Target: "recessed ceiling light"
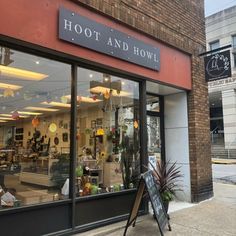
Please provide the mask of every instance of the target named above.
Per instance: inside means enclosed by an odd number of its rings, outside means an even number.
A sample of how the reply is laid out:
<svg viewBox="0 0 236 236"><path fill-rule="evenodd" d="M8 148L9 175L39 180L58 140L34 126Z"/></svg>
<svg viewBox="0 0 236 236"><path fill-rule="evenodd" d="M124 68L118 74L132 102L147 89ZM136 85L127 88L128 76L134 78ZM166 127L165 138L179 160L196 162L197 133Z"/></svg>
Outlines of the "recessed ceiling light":
<svg viewBox="0 0 236 236"><path fill-rule="evenodd" d="M15 120L13 118L7 117L0 117L0 120Z"/></svg>
<svg viewBox="0 0 236 236"><path fill-rule="evenodd" d="M77 96L77 101L88 103L92 103L101 102L102 100L96 98L95 100L93 97L91 97ZM69 99L71 99L71 95L66 95L65 97Z"/></svg>
<svg viewBox="0 0 236 236"><path fill-rule="evenodd" d="M0 116L8 117L12 117L12 114L0 114ZM18 116L21 118L26 118L30 116L28 116L22 115Z"/></svg>
<svg viewBox="0 0 236 236"><path fill-rule="evenodd" d="M121 81L122 85L125 85L125 82L123 80L122 83Z"/></svg>
<svg viewBox="0 0 236 236"><path fill-rule="evenodd" d="M39 63L40 65L40 61L37 60L37 61L34 62L38 65Z"/></svg>
<svg viewBox="0 0 236 236"><path fill-rule="evenodd" d="M22 88L22 86L14 85L14 84L0 83L0 89L8 89L17 90Z"/></svg>
<svg viewBox="0 0 236 236"><path fill-rule="evenodd" d="M26 80L40 80L44 79L49 76L48 75L31 71L27 70L20 69L12 67L0 65L0 72L4 75L12 77L14 77Z"/></svg>
<svg viewBox="0 0 236 236"><path fill-rule="evenodd" d="M93 76L93 74L89 74L89 77L92 78Z"/></svg>
<svg viewBox="0 0 236 236"><path fill-rule="evenodd" d="M54 112L60 110L58 109L49 108L39 107L25 107L24 109L28 110L37 111L43 111Z"/></svg>
<svg viewBox="0 0 236 236"><path fill-rule="evenodd" d="M48 102L45 101L45 102L40 103L44 105L55 106L67 108L70 108L70 104L66 104L58 102L53 102L53 101L48 103Z"/></svg>
<svg viewBox="0 0 236 236"><path fill-rule="evenodd" d="M212 107L213 106L216 104L212 103Z"/></svg>
<svg viewBox="0 0 236 236"><path fill-rule="evenodd" d="M44 113L33 112L21 111L17 111L21 116L21 114L26 115L41 115ZM11 113L13 113L12 111Z"/></svg>
<svg viewBox="0 0 236 236"><path fill-rule="evenodd" d="M90 89L91 94L92 93L99 94L101 93L104 94L108 91L109 93L110 89L105 87L99 86L95 87L94 87ZM131 94L125 91L119 91L115 89L112 89L112 96L128 96Z"/></svg>

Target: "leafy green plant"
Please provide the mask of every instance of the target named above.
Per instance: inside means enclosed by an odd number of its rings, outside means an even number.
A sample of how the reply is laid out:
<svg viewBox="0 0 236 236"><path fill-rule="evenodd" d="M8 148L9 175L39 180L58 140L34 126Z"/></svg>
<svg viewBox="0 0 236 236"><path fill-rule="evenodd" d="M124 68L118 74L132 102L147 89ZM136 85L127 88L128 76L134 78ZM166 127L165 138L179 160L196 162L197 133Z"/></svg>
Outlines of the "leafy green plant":
<svg viewBox="0 0 236 236"><path fill-rule="evenodd" d="M51 176L52 174L51 180L55 182L57 187L60 188L63 186L67 178L69 178L69 170L70 166L69 159L69 155L67 154L60 154L58 157L58 162L54 162L51 167L50 172L51 170Z"/></svg>
<svg viewBox="0 0 236 236"><path fill-rule="evenodd" d="M182 180L183 175L182 175L180 171L180 167L177 167L176 162L174 163L166 162L166 163L162 161L160 163L158 160L155 167L151 162L150 165L152 166L153 170L153 175L156 182L159 188L159 190L161 197L163 201L171 201L175 195L177 191L182 191L181 185L180 183Z"/></svg>

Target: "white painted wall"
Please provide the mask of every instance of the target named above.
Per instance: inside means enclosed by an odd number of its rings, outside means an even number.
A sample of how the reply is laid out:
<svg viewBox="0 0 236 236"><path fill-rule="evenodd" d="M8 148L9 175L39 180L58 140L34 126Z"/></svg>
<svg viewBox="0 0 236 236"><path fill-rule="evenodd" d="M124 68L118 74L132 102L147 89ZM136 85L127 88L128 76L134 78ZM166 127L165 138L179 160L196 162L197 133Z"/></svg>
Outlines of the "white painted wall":
<svg viewBox="0 0 236 236"><path fill-rule="evenodd" d="M224 120L223 118L224 124L224 130L225 148L228 149L236 149L236 93L235 89L230 89L232 90L222 91L222 100L223 112Z"/></svg>
<svg viewBox="0 0 236 236"><path fill-rule="evenodd" d="M172 163L175 162L178 164L176 165L181 167L181 172L184 176L182 184L183 186L183 191L177 193L177 197L178 195L179 200L191 202L190 170L189 151L189 145L188 124L187 101L187 96L186 92L181 93L170 95L164 97L164 108L165 108L164 112L165 132L165 142L166 160Z"/></svg>

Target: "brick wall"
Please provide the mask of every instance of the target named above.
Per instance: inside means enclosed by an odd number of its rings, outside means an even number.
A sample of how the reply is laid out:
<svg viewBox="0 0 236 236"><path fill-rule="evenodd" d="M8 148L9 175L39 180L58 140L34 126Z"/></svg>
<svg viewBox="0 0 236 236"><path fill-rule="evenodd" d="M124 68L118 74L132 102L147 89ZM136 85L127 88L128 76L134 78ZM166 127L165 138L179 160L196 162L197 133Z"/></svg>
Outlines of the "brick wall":
<svg viewBox="0 0 236 236"><path fill-rule="evenodd" d="M213 192L212 181L212 174L210 154L209 110L208 105L208 94L207 85L204 80L204 72L203 59L198 57L198 54L204 50L205 45L204 0L123 0L105 0L101 1L95 0L76 0L75 2L97 10L104 14L116 19L123 23L128 25L159 40L182 50L192 55L192 91L188 93L189 124L190 152L191 184L192 197L192 201L200 201L212 196Z"/></svg>

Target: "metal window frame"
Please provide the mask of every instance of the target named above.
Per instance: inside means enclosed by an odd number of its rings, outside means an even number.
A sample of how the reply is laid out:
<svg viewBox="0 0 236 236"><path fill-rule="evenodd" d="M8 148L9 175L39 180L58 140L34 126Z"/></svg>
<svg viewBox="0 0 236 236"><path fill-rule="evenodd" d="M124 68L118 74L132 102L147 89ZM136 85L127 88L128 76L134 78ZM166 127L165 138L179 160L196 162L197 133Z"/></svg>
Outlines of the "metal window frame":
<svg viewBox="0 0 236 236"><path fill-rule="evenodd" d="M0 215L11 214L32 210L46 208L50 206L55 206L69 203L71 206L71 227L64 231L65 233L72 232L76 232L75 217L75 206L76 202L75 189L75 177L76 155L77 152L76 147L76 126L77 106L76 102L77 90L77 73L78 67L80 67L117 76L139 83L139 99L140 131L139 133L140 137L140 156L141 172L145 171L144 165L147 164L147 142L146 138L147 134L146 129L146 82L147 78L130 73L125 72L112 68L105 67L86 61L71 55L60 52L27 42L6 36L0 34L0 45L5 47L9 47L10 49L38 56L64 63L71 66L71 113L70 144L70 154L71 158L70 165L70 171L69 178L70 182L69 199L63 200L56 202L50 202L42 204L33 205L29 206L24 206L17 208L9 209L0 211ZM146 201L144 202L145 208L145 213L147 213L148 207L148 202Z"/></svg>

